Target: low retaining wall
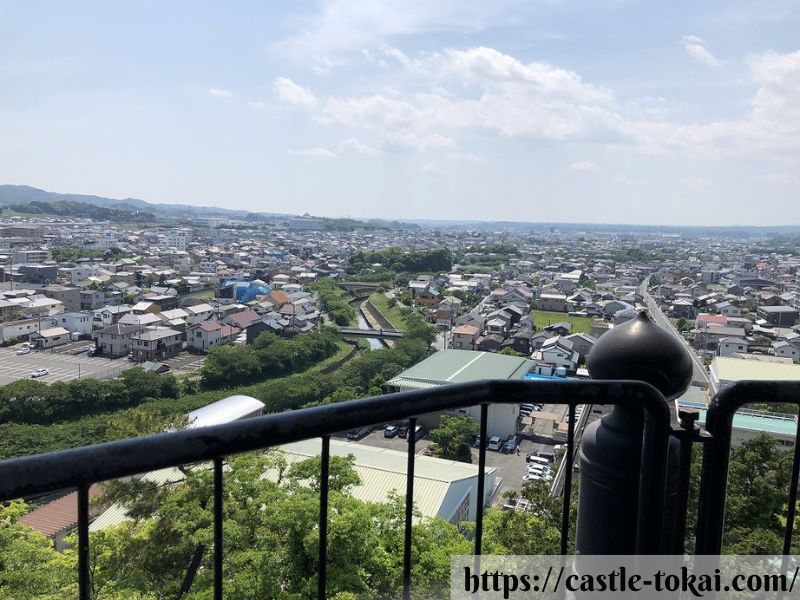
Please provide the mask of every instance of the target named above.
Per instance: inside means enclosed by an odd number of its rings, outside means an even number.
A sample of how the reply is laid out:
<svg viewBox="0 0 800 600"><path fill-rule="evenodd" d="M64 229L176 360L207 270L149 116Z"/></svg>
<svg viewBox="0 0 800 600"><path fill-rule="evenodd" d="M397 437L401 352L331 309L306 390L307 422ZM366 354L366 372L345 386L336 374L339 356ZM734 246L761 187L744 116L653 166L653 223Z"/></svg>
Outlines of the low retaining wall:
<svg viewBox="0 0 800 600"><path fill-rule="evenodd" d="M357 344L352 346L352 348L348 354L335 362L327 366L320 370L320 373L325 374L330 373L340 368L344 364L353 358L359 351Z"/></svg>

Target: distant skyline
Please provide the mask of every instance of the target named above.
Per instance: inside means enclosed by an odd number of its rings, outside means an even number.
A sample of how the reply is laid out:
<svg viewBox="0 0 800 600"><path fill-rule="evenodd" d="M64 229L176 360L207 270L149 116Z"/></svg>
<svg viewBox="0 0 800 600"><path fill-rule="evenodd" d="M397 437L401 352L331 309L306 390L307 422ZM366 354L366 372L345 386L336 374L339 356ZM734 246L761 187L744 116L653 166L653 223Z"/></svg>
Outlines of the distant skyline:
<svg viewBox="0 0 800 600"><path fill-rule="evenodd" d="M783 225L800 223L800 1L773 0L654 3L631 0L447 1L330 0L290 3L139 2L132 6L99 2L0 2L0 183L29 185L52 191L270 212L365 218L702 225Z"/></svg>

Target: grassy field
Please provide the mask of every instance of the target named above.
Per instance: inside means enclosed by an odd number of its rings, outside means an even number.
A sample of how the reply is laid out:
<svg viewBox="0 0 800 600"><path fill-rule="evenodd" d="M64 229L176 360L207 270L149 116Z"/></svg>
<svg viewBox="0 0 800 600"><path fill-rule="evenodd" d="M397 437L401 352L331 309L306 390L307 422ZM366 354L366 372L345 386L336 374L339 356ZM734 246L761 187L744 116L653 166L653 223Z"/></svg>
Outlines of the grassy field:
<svg viewBox="0 0 800 600"><path fill-rule="evenodd" d="M401 306L398 304L392 307L389 306L389 299L382 293L374 293L369 298L373 305L394 325L395 329L402 331L406 331L406 324L401 312Z"/></svg>
<svg viewBox="0 0 800 600"><path fill-rule="evenodd" d="M572 326L572 333L590 333L592 321L592 317L580 317L570 316L566 313L546 311L533 310L531 314L537 330L543 329L543 328L558 322L569 322Z"/></svg>

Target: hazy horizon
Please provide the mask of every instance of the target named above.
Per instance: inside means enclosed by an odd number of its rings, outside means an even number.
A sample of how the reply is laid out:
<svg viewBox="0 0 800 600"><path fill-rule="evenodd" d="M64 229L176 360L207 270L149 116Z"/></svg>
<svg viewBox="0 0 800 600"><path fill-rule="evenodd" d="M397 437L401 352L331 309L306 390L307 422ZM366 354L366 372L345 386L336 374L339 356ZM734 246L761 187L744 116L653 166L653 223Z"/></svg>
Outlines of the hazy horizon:
<svg viewBox="0 0 800 600"><path fill-rule="evenodd" d="M179 2L114 6L99 2L26 4L0 1L0 132L0 180L50 191L254 211L359 218L688 226L767 226L800 221L800 1L712 2L675 7L633 1L454 2L321 0L281 6Z"/></svg>

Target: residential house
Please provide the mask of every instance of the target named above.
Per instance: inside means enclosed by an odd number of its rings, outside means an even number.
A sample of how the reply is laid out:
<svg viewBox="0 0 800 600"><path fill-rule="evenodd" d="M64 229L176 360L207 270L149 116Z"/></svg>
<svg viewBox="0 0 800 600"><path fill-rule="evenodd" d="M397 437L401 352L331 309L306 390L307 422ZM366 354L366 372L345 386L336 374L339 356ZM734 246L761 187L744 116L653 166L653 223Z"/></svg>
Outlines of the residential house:
<svg viewBox="0 0 800 600"><path fill-rule="evenodd" d="M717 356L729 356L733 354L747 353L749 342L745 338L729 337L724 337L719 340L717 344Z"/></svg>
<svg viewBox="0 0 800 600"><path fill-rule="evenodd" d="M451 334L451 348L461 350L476 350L476 341L480 334L480 329L473 325L461 325L452 329Z"/></svg>
<svg viewBox="0 0 800 600"><path fill-rule="evenodd" d="M184 307L184 309L188 314L184 319L189 326L194 325L211 318L214 314L215 308L206 302L192 306Z"/></svg>
<svg viewBox="0 0 800 600"><path fill-rule="evenodd" d="M480 336L475 342L479 350L486 352L498 352L503 348L504 336L497 334L487 334L489 335Z"/></svg>
<svg viewBox="0 0 800 600"><path fill-rule="evenodd" d="M98 353L114 358L128 355L132 347L131 337L136 333L145 329L141 326L137 325L126 325L118 322L117 324L95 331L93 335Z"/></svg>
<svg viewBox="0 0 800 600"><path fill-rule="evenodd" d="M65 311L76 311L81 310L81 290L77 287L71 287L54 284L41 287L38 291L48 297L61 301Z"/></svg>
<svg viewBox="0 0 800 600"><path fill-rule="evenodd" d="M106 305L107 301L106 295L104 291L88 289L84 289L80 291L80 310L94 310L102 308Z"/></svg>
<svg viewBox="0 0 800 600"><path fill-rule="evenodd" d="M160 314L151 313L135 314L132 311L119 319L118 323L126 325L135 325L143 327L159 325L162 321Z"/></svg>
<svg viewBox="0 0 800 600"><path fill-rule="evenodd" d="M565 294L558 292L547 292L540 295L538 302L538 308L543 311L562 312L567 312L567 297Z"/></svg>
<svg viewBox="0 0 800 600"><path fill-rule="evenodd" d="M431 286L417 295L413 300L414 306L428 308L432 308L438 305L441 300L441 294L437 289Z"/></svg>
<svg viewBox="0 0 800 600"><path fill-rule="evenodd" d="M95 318L100 320L103 327L107 327L117 323L124 315L131 313L131 306L122 304L124 305L106 306L105 308L94 310Z"/></svg>
<svg viewBox="0 0 800 600"><path fill-rule="evenodd" d="M579 355L572 347L572 342L560 336L556 336L547 340L542 344L541 349L537 351L532 355L532 359L538 362L543 362L555 367L563 367L569 371L575 371L579 363Z"/></svg>
<svg viewBox="0 0 800 600"><path fill-rule="evenodd" d="M771 325L779 327L792 327L797 323L800 312L798 309L789 306L782 305L778 306L761 306L756 310L759 317L764 319Z"/></svg>
<svg viewBox="0 0 800 600"><path fill-rule="evenodd" d="M725 316L730 317L741 317L742 311L740 307L728 301L723 301L716 304L716 308L718 313Z"/></svg>
<svg viewBox="0 0 800 600"><path fill-rule="evenodd" d="M71 340L70 332L66 329L62 327L52 327L32 333L30 339L37 342L40 348L45 349L52 348L69 343Z"/></svg>
<svg viewBox="0 0 800 600"><path fill-rule="evenodd" d="M178 354L182 350L181 332L165 327L155 327L143 328L132 334L130 338L134 361L138 362L162 360Z"/></svg>
<svg viewBox="0 0 800 600"><path fill-rule="evenodd" d="M245 330L253 324L261 320L262 316L258 314L255 310L249 309L228 315L221 323L233 326L241 330Z"/></svg>
<svg viewBox="0 0 800 600"><path fill-rule="evenodd" d="M94 317L92 313L88 312L66 312L54 316L61 327L65 328L71 333L84 337L90 337L93 330Z"/></svg>
<svg viewBox="0 0 800 600"><path fill-rule="evenodd" d="M187 331L187 346L191 349L202 352L207 352L213 347L220 344L224 344L233 343L241 330L235 327L221 324L215 318L192 326Z"/></svg>
<svg viewBox="0 0 800 600"><path fill-rule="evenodd" d="M773 345L775 356L782 357L791 358L792 362L796 364L800 363L800 346L791 343L787 341L779 341Z"/></svg>
<svg viewBox="0 0 800 600"><path fill-rule="evenodd" d="M585 333L577 333L566 336L564 339L572 343L572 349L578 353L580 362L584 362L587 356L597 341L597 338Z"/></svg>

